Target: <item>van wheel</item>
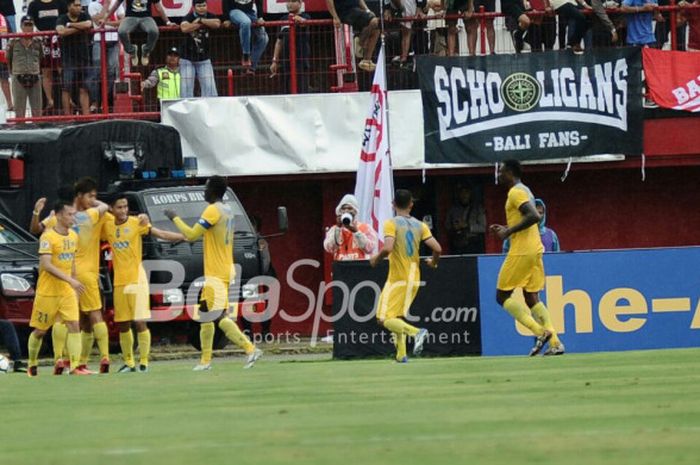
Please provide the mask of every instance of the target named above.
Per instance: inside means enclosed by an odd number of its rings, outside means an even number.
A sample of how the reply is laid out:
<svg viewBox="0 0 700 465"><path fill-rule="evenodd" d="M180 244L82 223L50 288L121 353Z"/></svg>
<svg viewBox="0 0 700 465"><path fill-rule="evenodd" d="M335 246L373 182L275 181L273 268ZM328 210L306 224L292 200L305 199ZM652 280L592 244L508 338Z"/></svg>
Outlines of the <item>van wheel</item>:
<svg viewBox="0 0 700 465"><path fill-rule="evenodd" d="M196 350L201 351L200 335L199 337L200 327L199 323L194 322L190 322L188 334L188 341ZM219 350L224 349L227 345L229 341L223 332L217 326L215 330L213 345L213 350Z"/></svg>

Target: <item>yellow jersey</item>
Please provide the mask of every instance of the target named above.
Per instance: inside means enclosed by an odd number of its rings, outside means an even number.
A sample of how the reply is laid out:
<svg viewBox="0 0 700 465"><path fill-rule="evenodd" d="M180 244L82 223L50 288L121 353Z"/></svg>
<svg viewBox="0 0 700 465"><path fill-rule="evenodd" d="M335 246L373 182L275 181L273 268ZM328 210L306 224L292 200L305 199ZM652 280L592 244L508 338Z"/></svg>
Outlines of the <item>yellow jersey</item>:
<svg viewBox="0 0 700 465"><path fill-rule="evenodd" d="M544 248L541 240L537 222L526 229L515 233L510 236L511 246L508 253L510 255L530 255L544 252ZM522 183L518 183L509 190L505 207L506 212L507 226L510 228L520 223L523 218L520 208L525 202L530 202L535 209L534 197L529 188Z"/></svg>
<svg viewBox="0 0 700 465"><path fill-rule="evenodd" d="M102 239L110 244L112 251L112 259L114 275L114 286L122 286L139 283L142 276L142 257L143 243L142 236L150 234L151 224L141 225L139 218L131 216L122 224L117 224L115 219L111 214L104 223L102 230Z"/></svg>
<svg viewBox="0 0 700 465"><path fill-rule="evenodd" d="M100 216L97 208L89 208L89 209L76 212L75 217L75 224L72 229L78 234L78 247L75 259L79 275L89 273L97 274L99 272L100 250L100 239L102 227L107 217L112 215L108 213ZM52 215L43 221L45 229L53 228L57 222L55 215Z"/></svg>
<svg viewBox="0 0 700 465"><path fill-rule="evenodd" d="M390 265L388 277L388 282L411 281L420 281L420 273L419 264L420 260L419 251L420 243L432 237L431 231L427 225L415 218L411 217L398 216L384 222L384 237L393 237L395 241L393 249L389 256Z"/></svg>
<svg viewBox="0 0 700 465"><path fill-rule="evenodd" d="M71 277L77 248L78 236L73 230L69 230L67 235L61 235L53 227L46 230L41 236L39 242L39 249L38 253L41 255L51 254L51 263L67 275ZM62 296L74 292L69 283L57 277L40 267L36 294L49 297Z"/></svg>
<svg viewBox="0 0 700 465"><path fill-rule="evenodd" d="M204 278L213 277L217 278L228 284L234 278L233 261L234 217L232 210L229 206L221 202L217 202L207 206L197 223L205 229L203 241L204 257Z"/></svg>

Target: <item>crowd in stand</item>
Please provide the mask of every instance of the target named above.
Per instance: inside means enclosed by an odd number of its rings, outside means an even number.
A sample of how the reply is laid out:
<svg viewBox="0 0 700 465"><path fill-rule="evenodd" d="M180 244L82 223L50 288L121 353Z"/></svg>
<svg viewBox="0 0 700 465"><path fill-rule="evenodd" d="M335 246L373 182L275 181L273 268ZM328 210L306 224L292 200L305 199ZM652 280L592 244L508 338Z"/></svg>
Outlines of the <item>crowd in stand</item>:
<svg viewBox="0 0 700 465"><path fill-rule="evenodd" d="M0 63L0 87L10 110L14 110L17 117L24 117L28 102L33 115L52 114L55 106L53 89L56 70L61 69L61 107L64 114L95 112L101 105L101 41L105 40L107 79L110 102L119 67L120 42L133 69L145 72L141 89L156 88L157 98L193 97L197 79L201 96L218 96L210 48L211 32L217 29L235 27L240 41L240 69L244 75L255 75L269 42L259 0L222 0L222 15L218 17L209 11L206 0L194 0L192 11L178 24L185 42L179 47L167 47L166 65L146 73L159 36L159 29L152 15L154 10L165 25L174 27L159 0L32 0L16 31L16 14L12 0L0 0L0 33L54 31L53 35L4 39L2 44L6 52L6 63ZM388 30L398 30L397 66L411 69L410 54L417 51L413 31L430 32L429 47L419 52L452 55L458 54L458 21L465 26L467 38L467 54L476 55L479 28L483 27L487 53L495 53L496 34L493 14L481 19L479 12L502 12L516 52L520 53L527 43L532 52L554 49L558 38L558 48L580 53L585 49L616 44L661 47L669 40L670 13L659 11L658 6L668 5L667 0L621 0L621 4L613 0L502 0L497 4L496 0L325 0L334 26L351 25L356 36L354 44L360 70L371 72L375 69L374 56L383 18ZM700 0L683 1L677 23L678 49L700 50ZM289 26L279 27L272 49L269 75L288 74L290 57ZM307 92L311 40L304 28L299 26L296 39L297 87L299 92ZM287 0L287 9L297 27L311 18L304 10L303 0ZM131 42L131 33L141 30L147 37L141 47ZM282 79L283 92L289 91L289 81ZM103 28L107 32L93 32L94 28Z"/></svg>

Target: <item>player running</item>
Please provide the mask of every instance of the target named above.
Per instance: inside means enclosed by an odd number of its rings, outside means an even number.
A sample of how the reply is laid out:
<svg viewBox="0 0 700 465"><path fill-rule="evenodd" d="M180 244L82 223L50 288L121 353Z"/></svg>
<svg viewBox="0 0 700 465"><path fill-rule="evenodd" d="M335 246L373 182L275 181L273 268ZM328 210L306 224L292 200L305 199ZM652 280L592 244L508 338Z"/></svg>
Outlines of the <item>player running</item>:
<svg viewBox="0 0 700 465"><path fill-rule="evenodd" d="M507 160L500 165L498 175L499 182L509 188L505 209L506 211L507 226L494 224L490 226L490 230L503 240L510 238L511 245L498 277L496 298L499 304L519 322L531 330L537 338L535 345L530 352L530 356L537 355L549 341L549 347L543 355L560 355L564 353L564 346L559 339L554 328L547 308L539 299L539 292L544 288L545 276L542 256L544 251L537 225L541 218L536 209L534 197L529 188L521 182L522 170L520 162L513 160ZM512 293L515 288L522 288L527 307L512 297Z"/></svg>
<svg viewBox="0 0 700 465"><path fill-rule="evenodd" d="M102 239L108 242L111 248L114 278L114 320L118 325L120 343L124 364L119 370L120 373L137 372L134 356L134 339L131 327L133 321L136 330L139 350L139 364L138 371L143 373L148 371L151 342L151 335L146 323L150 317L149 284L142 263L143 236L148 235L167 241L185 241L184 235L162 230L143 222L141 218L129 215L128 200L124 195L118 195L112 199L110 207L111 214L107 215L102 231Z"/></svg>
<svg viewBox="0 0 700 465"><path fill-rule="evenodd" d="M40 238L39 250L40 262L39 275L30 323L33 330L28 339L29 366L28 375L33 377L38 375L38 357L44 335L54 323L56 316L60 316L67 329L66 341L70 362L70 374L85 375L91 372L79 367L81 344L79 332L79 317L78 296L85 292L85 287L76 277L76 265L75 258L79 237L71 228L74 226L76 209L69 201L58 201L54 208L54 225L47 228Z"/></svg>
<svg viewBox="0 0 700 465"><path fill-rule="evenodd" d="M412 336L415 340L413 354L417 356L421 354L428 333L426 329L412 326L404 320L420 286L420 267L419 247L423 241L432 251L432 257L425 260L428 266L436 269L441 253L441 246L432 235L428 226L410 215L413 204L412 194L409 190L398 189L395 193L394 205L397 215L384 223L384 245L379 253L370 258L371 266L376 267L384 258L389 257L389 275L379 298L377 317L379 323L393 333L396 350L396 361L405 364L408 360L406 352L406 335Z"/></svg>
<svg viewBox="0 0 700 465"><path fill-rule="evenodd" d="M215 330L214 322L218 320L218 327L223 331L227 338L246 351L247 359L244 368L250 368L264 353L255 347L229 316L229 304L228 291L230 283L236 277L233 265L234 216L230 206L222 202L228 186L224 177L214 176L207 180L205 191L205 200L209 203L196 224L190 228L173 210L166 210L165 215L170 219L189 241L194 241L203 236L204 248L204 284L200 298L199 308L201 355L200 363L194 367L194 371L210 370Z"/></svg>

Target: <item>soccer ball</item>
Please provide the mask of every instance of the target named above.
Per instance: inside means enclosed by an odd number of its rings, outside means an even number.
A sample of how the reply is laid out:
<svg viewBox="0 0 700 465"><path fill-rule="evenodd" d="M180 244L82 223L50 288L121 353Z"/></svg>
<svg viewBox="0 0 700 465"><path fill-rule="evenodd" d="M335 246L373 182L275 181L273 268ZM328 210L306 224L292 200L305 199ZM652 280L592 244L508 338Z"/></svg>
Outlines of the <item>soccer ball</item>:
<svg viewBox="0 0 700 465"><path fill-rule="evenodd" d="M1 374L5 374L9 371L10 364L9 360L5 357L1 355L0 356L0 376Z"/></svg>

